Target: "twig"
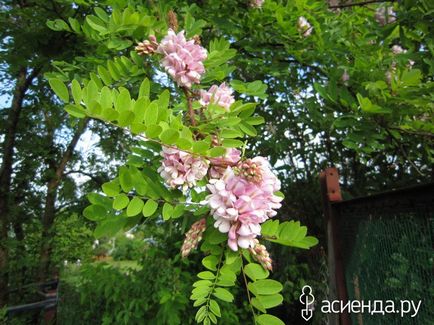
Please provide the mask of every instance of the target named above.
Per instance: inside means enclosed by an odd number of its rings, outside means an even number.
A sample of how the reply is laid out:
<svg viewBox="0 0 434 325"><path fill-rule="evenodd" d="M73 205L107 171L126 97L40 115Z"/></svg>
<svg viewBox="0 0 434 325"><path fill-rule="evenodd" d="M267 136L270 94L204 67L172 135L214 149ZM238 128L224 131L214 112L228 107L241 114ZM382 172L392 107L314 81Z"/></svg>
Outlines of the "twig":
<svg viewBox="0 0 434 325"><path fill-rule="evenodd" d="M339 5L329 6L329 9L337 9L351 7L358 6L362 6L375 3L394 2L397 0L368 0L370 1L366 1L360 2L343 4Z"/></svg>
<svg viewBox="0 0 434 325"><path fill-rule="evenodd" d="M191 125L195 127L196 125L195 115L194 110L192 106L192 99L187 89L188 88L182 87L182 89L186 97L187 101L188 109L188 113Z"/></svg>
<svg viewBox="0 0 434 325"><path fill-rule="evenodd" d="M251 296L248 288L248 284L245 272L244 271L244 266L243 257L241 252L240 250L240 255L242 263L242 267L241 268L245 285L246 288L249 305L251 309L253 315L254 323L254 324L258 324L256 322L256 316L255 312L251 303Z"/></svg>
<svg viewBox="0 0 434 325"><path fill-rule="evenodd" d="M421 132L417 131L407 130L397 127L390 127L390 129L405 133L414 135L421 136L425 137L432 138L434 139L434 135L433 133L425 132Z"/></svg>
<svg viewBox="0 0 434 325"><path fill-rule="evenodd" d="M417 172L422 176L426 176L415 164L409 157L402 144L387 128L386 131L399 148L403 155L406 159Z"/></svg>

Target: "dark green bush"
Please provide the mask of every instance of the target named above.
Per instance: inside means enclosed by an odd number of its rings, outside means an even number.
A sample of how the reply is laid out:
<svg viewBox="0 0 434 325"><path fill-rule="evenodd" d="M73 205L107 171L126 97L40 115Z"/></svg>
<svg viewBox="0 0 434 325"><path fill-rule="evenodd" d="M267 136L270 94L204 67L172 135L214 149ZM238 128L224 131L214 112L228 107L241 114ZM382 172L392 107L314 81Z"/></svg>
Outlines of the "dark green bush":
<svg viewBox="0 0 434 325"><path fill-rule="evenodd" d="M151 246L141 260L141 267L137 268L128 267L116 267L112 264L122 266L122 262L86 264L80 267L73 265L65 269L62 275L59 291L58 324L66 325L95 324L159 324L163 325L188 324L194 324L195 309L189 298L192 284L195 276L191 269L201 267L192 261L180 260L176 258L170 258L160 249ZM246 304L239 298L240 309L236 304L227 304L223 309L222 318L223 324L239 324L244 322L242 317L249 316L248 311L242 307Z"/></svg>

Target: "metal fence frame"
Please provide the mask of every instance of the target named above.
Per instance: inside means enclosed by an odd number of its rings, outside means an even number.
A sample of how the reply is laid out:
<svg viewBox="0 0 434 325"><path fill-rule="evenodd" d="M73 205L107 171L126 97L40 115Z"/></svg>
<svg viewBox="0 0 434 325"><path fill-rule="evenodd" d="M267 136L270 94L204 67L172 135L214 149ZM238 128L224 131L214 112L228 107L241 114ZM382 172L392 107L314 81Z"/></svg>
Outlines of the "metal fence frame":
<svg viewBox="0 0 434 325"><path fill-rule="evenodd" d="M342 216L340 211L355 209L372 209L379 208L383 209L388 208L392 211L403 210L414 210L418 208L417 204L434 206L434 183L424 184L385 192L368 196L356 198L348 200L342 200L342 197L339 184L339 175L336 168L332 167L327 169L320 174L320 182L327 233L329 276L329 300L342 300L345 304L348 300L348 293L346 285L344 262L342 245L345 245L339 233L339 220ZM345 312L340 314L330 314L329 323L332 324L351 325L351 317L345 309Z"/></svg>

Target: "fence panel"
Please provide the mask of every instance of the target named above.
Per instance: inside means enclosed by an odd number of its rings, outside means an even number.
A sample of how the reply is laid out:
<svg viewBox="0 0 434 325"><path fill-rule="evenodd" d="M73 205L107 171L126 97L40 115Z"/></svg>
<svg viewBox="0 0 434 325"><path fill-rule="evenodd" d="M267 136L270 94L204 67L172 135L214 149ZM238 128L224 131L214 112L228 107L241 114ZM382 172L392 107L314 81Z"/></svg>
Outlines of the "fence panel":
<svg viewBox="0 0 434 325"><path fill-rule="evenodd" d="M340 318L340 324L361 324L365 325L390 324L433 324L434 316L434 283L433 279L434 253L433 249L434 219L434 183L417 186L344 201L332 200L325 194L329 231L329 242L331 246L329 265L334 278L331 284L335 286L336 295L335 299L367 301L381 300L385 304L387 300L393 300L399 306L399 300L422 301L420 309L416 317L411 318L410 313L401 318L401 313L373 314L368 313L350 314Z"/></svg>

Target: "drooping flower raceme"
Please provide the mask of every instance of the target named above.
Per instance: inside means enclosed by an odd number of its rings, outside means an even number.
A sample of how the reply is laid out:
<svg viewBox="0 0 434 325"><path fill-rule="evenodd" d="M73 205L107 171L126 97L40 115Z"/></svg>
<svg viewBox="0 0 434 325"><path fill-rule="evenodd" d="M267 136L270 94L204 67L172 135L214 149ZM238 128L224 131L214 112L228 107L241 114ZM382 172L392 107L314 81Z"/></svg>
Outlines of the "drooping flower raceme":
<svg viewBox="0 0 434 325"><path fill-rule="evenodd" d="M280 189L280 182L272 172L268 161L262 157L257 157L250 160L250 163L255 165L255 175L248 175L252 177L245 178L245 169L244 162L240 162L236 168L228 167L220 179L211 179L207 186L211 193L206 200L211 209L211 213L215 220L214 226L222 233L228 233L228 244L231 249L235 251L240 247L243 248L254 247L255 243L254 239L260 234L261 230L260 224L267 220L267 219L276 215L276 209L280 208L282 198L273 194Z"/></svg>
<svg viewBox="0 0 434 325"><path fill-rule="evenodd" d="M214 85L207 91L201 90L200 97L200 104L204 106L208 106L210 104L215 104L225 108L226 111L229 111L230 107L235 101L233 94L233 89L229 87L224 83L219 86Z"/></svg>
<svg viewBox="0 0 434 325"><path fill-rule="evenodd" d="M197 181L205 177L207 173L209 165L208 161L200 157L196 157L191 154L175 148L163 147L161 154L163 158L162 164L159 168L158 171L169 187L174 188L181 186L183 190L195 186Z"/></svg>
<svg viewBox="0 0 434 325"><path fill-rule="evenodd" d="M254 239L254 246L249 248L249 250L254 259L258 261L263 267L265 269L272 271L272 260L265 246L259 243L258 239Z"/></svg>
<svg viewBox="0 0 434 325"><path fill-rule="evenodd" d="M185 238L181 248L181 253L182 257L185 257L189 255L192 250L197 248L198 244L201 240L204 232L206 229L206 220L207 219L203 218L193 224L190 229L185 235Z"/></svg>
<svg viewBox="0 0 434 325"><path fill-rule="evenodd" d="M157 48L156 52L164 55L162 63L167 73L181 86L189 88L194 84L198 84L202 75L205 71L203 62L207 57L207 50L192 40L187 41L183 30L177 34L171 29L169 29L168 34L161 42Z"/></svg>

